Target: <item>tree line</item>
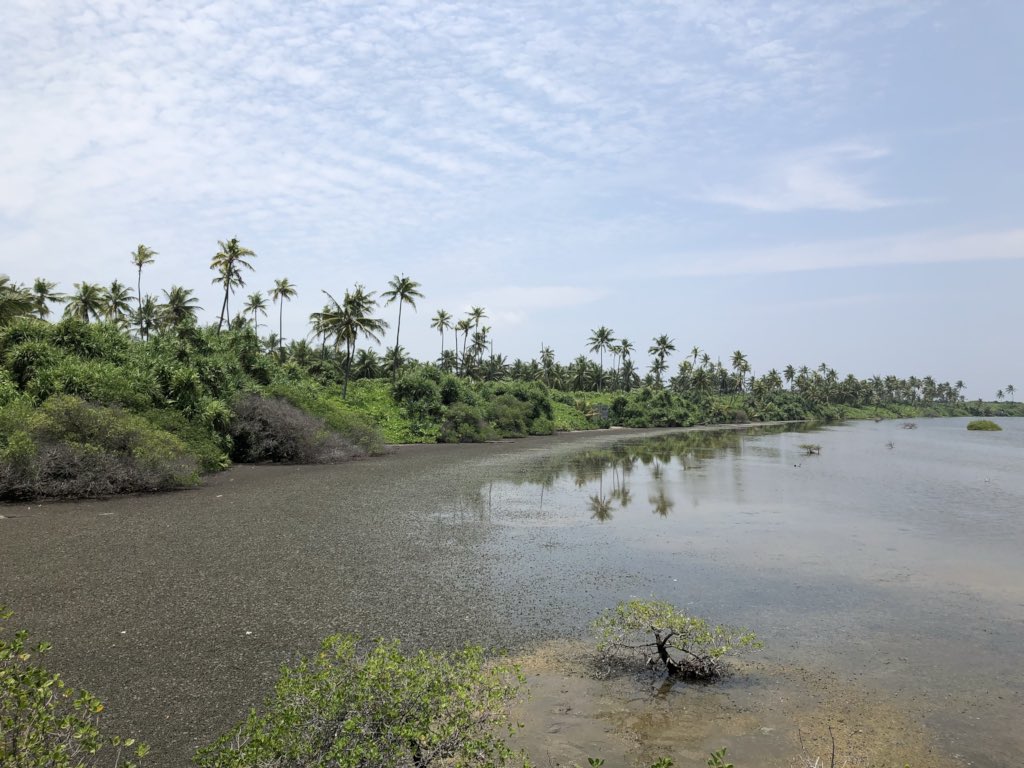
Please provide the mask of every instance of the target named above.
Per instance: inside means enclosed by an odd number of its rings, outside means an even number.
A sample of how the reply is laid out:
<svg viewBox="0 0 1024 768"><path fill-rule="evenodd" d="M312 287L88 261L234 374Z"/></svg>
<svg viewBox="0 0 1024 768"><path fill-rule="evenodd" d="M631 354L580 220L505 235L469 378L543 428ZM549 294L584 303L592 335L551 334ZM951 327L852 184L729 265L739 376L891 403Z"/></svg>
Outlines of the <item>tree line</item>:
<svg viewBox="0 0 1024 768"><path fill-rule="evenodd" d="M479 381L538 381L555 390L582 392L628 392L640 387L664 389L689 397L734 396L770 397L774 393L788 391L824 405L955 404L963 401L964 381L938 382L932 376L902 378L892 375L859 379L851 373L843 377L825 362L815 367L789 365L756 376L742 350L732 352L727 365L695 345L672 367L670 360L677 351L676 341L667 334L654 335L646 351L651 360L645 371L634 358L637 345L605 325L592 330L584 349L598 358L594 360L581 353L565 364L558 361L551 347L542 345L536 358L510 360L495 349L485 307L473 306L459 319L445 309L437 309L429 324L439 334L440 354L432 363L445 372ZM317 373L337 372L345 394L351 379L397 377L400 369L411 361L400 342L403 307L417 309L416 301L424 298L420 283L405 275L395 275L380 294L358 283L338 298L326 290L324 307L309 316L309 336L284 342L283 327L285 304L298 295L298 287L286 277L274 279L272 289L250 293L232 316L232 299L245 285L257 254L234 238L218 242L218 250L211 259L212 283L224 289L216 329L253 329L267 353ZM135 290L115 278L108 286L84 281L75 283L72 293L59 293L57 283L39 276L30 285L14 284L8 276L0 275L0 326L24 315L48 321L55 305L63 305L63 317L111 324L145 342L154 334L197 321L200 308L193 289L178 285L160 291L162 295L143 293L143 271L159 254L141 243L129 256L136 273ZM379 315L382 306L397 305L394 341L382 354L360 343L382 344L391 324ZM262 320L274 304L278 329L260 336ZM1014 399L1015 387L1010 383L996 393L996 400Z"/></svg>

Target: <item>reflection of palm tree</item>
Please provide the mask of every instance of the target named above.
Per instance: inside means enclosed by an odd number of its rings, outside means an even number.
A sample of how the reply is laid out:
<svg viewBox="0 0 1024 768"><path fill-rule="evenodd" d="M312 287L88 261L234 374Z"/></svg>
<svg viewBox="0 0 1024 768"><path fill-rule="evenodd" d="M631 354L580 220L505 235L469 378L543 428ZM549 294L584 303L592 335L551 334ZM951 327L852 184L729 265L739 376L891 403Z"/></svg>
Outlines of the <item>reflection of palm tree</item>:
<svg viewBox="0 0 1024 768"><path fill-rule="evenodd" d="M665 489L661 487L656 495L649 497L649 501L653 506L653 511L658 515L662 517L666 517L668 513L674 506L674 502L666 494Z"/></svg>
<svg viewBox="0 0 1024 768"><path fill-rule="evenodd" d="M592 515L592 519L595 519L602 523L612 519L611 506L611 499L598 494L590 495L588 505Z"/></svg>

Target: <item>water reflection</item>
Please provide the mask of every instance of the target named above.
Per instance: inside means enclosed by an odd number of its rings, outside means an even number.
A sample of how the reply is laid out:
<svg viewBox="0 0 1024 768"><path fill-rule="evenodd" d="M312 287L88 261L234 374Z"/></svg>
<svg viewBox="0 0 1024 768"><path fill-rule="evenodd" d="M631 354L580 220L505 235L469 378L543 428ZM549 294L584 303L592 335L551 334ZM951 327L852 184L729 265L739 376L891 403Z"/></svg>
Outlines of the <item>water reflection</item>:
<svg viewBox="0 0 1024 768"><path fill-rule="evenodd" d="M504 508L509 517L537 519L564 514L567 508L587 512L592 520L602 523L613 521L617 511L643 507L636 502L646 497L647 505L642 510L660 518L667 518L681 501L680 494L687 489L686 476L700 477L707 462L725 457L737 459L752 448L747 438L751 435L768 435L803 429L790 425L733 430L676 432L649 437L631 438L569 453L548 454L530 464L507 481L499 492L489 488L482 490L490 502L493 493L506 502ZM546 515L544 505L545 491L571 497L582 491L579 501L549 505L550 511ZM689 507L698 506L697 487L690 487ZM540 486L536 497L522 486ZM739 477L733 477L734 487L739 490L743 485Z"/></svg>

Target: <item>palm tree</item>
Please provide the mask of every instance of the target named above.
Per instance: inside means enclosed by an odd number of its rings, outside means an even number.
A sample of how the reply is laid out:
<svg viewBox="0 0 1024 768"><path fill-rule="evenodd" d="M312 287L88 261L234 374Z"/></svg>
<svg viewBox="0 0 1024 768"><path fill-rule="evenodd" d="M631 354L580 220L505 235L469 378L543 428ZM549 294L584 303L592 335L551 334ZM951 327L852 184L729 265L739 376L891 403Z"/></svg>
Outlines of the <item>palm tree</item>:
<svg viewBox="0 0 1024 768"><path fill-rule="evenodd" d="M280 359L284 361L283 342L283 305L285 300L289 301L297 295L297 287L286 278L275 279L274 286L270 291L270 296L274 302L280 302L279 311L279 315L278 350Z"/></svg>
<svg viewBox="0 0 1024 768"><path fill-rule="evenodd" d="M132 309L131 304L131 289L115 279L104 293L104 314L107 320L111 321L122 326Z"/></svg>
<svg viewBox="0 0 1024 768"><path fill-rule="evenodd" d="M1015 388L1013 384L1008 384L1005 388L1006 395L1008 395L1010 399L1011 405L1014 401Z"/></svg>
<svg viewBox="0 0 1024 768"><path fill-rule="evenodd" d="M381 294L386 306L397 301L399 305L398 321L396 328L396 338L392 372L392 383L396 379L400 358L398 353L400 335L402 310L403 304L409 304L415 311L416 307L415 300L419 298L423 298L423 294L417 289L421 287L419 283L405 276L394 275L388 284L389 288Z"/></svg>
<svg viewBox="0 0 1024 768"><path fill-rule="evenodd" d="M473 327L471 320L467 319L461 319L455 323L454 329L456 336L456 353L457 351L457 339L458 333L462 333L464 337L463 346L463 351L461 357L461 362L460 373L464 374L468 368L466 356L466 344L468 340L468 336Z"/></svg>
<svg viewBox="0 0 1024 768"><path fill-rule="evenodd" d="M352 359L355 346L360 336L364 336L378 343L388 324L379 318L369 317L377 305L373 292L367 292L362 285L357 285L351 292L347 290L341 304L325 291L330 301L326 307L321 320L326 334L334 337L336 350L343 342L346 348L342 399L347 399L347 386L350 376Z"/></svg>
<svg viewBox="0 0 1024 768"><path fill-rule="evenodd" d="M36 303L35 298L31 292L22 286L10 282L10 277L0 274L0 325L4 325L16 317L27 315L36 309Z"/></svg>
<svg viewBox="0 0 1024 768"><path fill-rule="evenodd" d="M267 307L265 299L262 293L258 291L249 295L243 309L246 314L252 313L254 329L258 337L258 314L266 316L267 312Z"/></svg>
<svg viewBox="0 0 1024 768"><path fill-rule="evenodd" d="M70 295L64 313L64 317L73 317L88 323L92 319L99 319L104 312L106 303L105 291L103 287L98 284L93 284L84 282L74 284L76 291Z"/></svg>
<svg viewBox="0 0 1024 768"><path fill-rule="evenodd" d="M485 309L481 307L474 306L467 312L467 319L472 325L474 332L478 333L480 329L480 322L487 317ZM464 355L465 353L465 343L464 345Z"/></svg>
<svg viewBox="0 0 1024 768"><path fill-rule="evenodd" d="M996 400L998 401L1002 401L1004 397L1004 391L1001 389L999 389L996 394Z"/></svg>
<svg viewBox="0 0 1024 768"><path fill-rule="evenodd" d="M154 258L157 253L143 244L139 244L136 249L131 255L131 260L138 270L137 294L139 303L139 309L141 313L143 299L141 289L141 274L143 266L150 264L154 262Z"/></svg>
<svg viewBox="0 0 1024 768"><path fill-rule="evenodd" d="M612 330L604 326L602 326L595 330L592 330L591 335L588 341L590 352L598 352L600 356L599 368L603 378L603 351L609 348L611 344L615 341Z"/></svg>
<svg viewBox="0 0 1024 768"><path fill-rule="evenodd" d="M544 378L546 385L550 387L552 383L551 379L555 363L555 356L553 350L549 347L542 344L540 355L540 366L543 372Z"/></svg>
<svg viewBox="0 0 1024 768"><path fill-rule="evenodd" d="M160 307L163 321L173 326L177 326L186 320L196 321L197 311L203 309L197 305L198 299L193 296L193 290L172 284L170 290L163 290L165 301Z"/></svg>
<svg viewBox="0 0 1024 768"><path fill-rule="evenodd" d="M441 358L444 358L444 330L452 328L452 317L446 310L439 309L432 320L430 327L439 331L441 338Z"/></svg>
<svg viewBox="0 0 1024 768"><path fill-rule="evenodd" d="M151 295L147 295L141 303L139 309L133 313L132 324L138 327L140 337L144 340L148 340L150 334L159 324L161 317L161 308L157 303L156 298Z"/></svg>
<svg viewBox="0 0 1024 768"><path fill-rule="evenodd" d="M246 260L248 256L255 258L256 254L250 249L242 247L235 237L226 242L218 241L220 250L211 261L211 268L219 274L212 280L213 284L223 284L225 293L218 324L219 333L226 318L230 318L229 298L236 288L245 287L245 282L242 275L242 269L253 270L252 265Z"/></svg>
<svg viewBox="0 0 1024 768"><path fill-rule="evenodd" d="M656 361L651 365L651 370L655 375L659 388L662 384L661 376L667 368L665 361L666 357L675 350L674 340L670 339L667 335L663 334L653 339L653 343L647 352L654 357Z"/></svg>
<svg viewBox="0 0 1024 768"><path fill-rule="evenodd" d="M731 362L732 367L736 375L738 388L741 393L743 390L743 385L745 374L751 369L744 353L739 350L735 350L732 355Z"/></svg>
<svg viewBox="0 0 1024 768"><path fill-rule="evenodd" d="M47 302L56 302L61 303L65 301L67 297L54 291L58 283L45 280L44 278L39 277L33 282L32 293L34 305L33 310L40 319L44 319L52 313Z"/></svg>

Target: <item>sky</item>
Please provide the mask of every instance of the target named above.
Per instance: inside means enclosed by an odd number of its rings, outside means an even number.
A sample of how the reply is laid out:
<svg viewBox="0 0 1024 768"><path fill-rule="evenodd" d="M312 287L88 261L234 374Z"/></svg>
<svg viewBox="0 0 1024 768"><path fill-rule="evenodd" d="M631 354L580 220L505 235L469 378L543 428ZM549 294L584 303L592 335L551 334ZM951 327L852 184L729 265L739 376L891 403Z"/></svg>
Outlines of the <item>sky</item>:
<svg viewBox="0 0 1024 768"><path fill-rule="evenodd" d="M695 345L726 364L739 348L756 372L825 362L841 373L913 375L966 383L965 396L991 399L1009 383L1024 387L1024 142L1024 4L1014 0L870 0L478 2L465 1L223 0L0 0L0 271L25 284L42 275L69 292L76 281L136 283L130 255L141 242L159 254L142 275L144 294L179 284L195 289L209 322L221 307L208 265L220 241L234 237L257 254L242 297L287 276L300 292L284 309L284 337L305 337L309 314L357 283L379 292L399 273L420 282L425 297L403 314L402 345L421 360L437 357L441 340L429 321L439 307L459 317L472 306L485 307L496 353L529 359L547 344L564 363L585 351L592 330L603 325L633 342L643 369L652 337L668 333L678 348L673 365ZM394 328L395 305L380 308Z"/></svg>

